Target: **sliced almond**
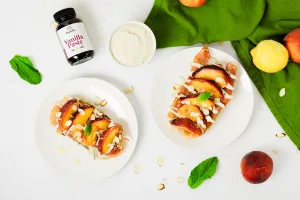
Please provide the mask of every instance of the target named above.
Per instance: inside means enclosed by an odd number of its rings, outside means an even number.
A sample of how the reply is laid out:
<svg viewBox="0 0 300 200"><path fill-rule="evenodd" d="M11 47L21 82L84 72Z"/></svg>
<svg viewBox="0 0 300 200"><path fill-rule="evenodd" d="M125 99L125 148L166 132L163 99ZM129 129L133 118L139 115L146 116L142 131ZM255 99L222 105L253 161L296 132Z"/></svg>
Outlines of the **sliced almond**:
<svg viewBox="0 0 300 200"><path fill-rule="evenodd" d="M182 177L177 177L176 181L177 179L177 183L182 183L186 180Z"/></svg>
<svg viewBox="0 0 300 200"><path fill-rule="evenodd" d="M162 184L167 185L167 179L165 178L162 179Z"/></svg>
<svg viewBox="0 0 300 200"><path fill-rule="evenodd" d="M85 111L82 109L78 109L78 111L81 115L85 115Z"/></svg>
<svg viewBox="0 0 300 200"><path fill-rule="evenodd" d="M74 162L76 164L81 164L81 160L79 159L75 159Z"/></svg>
<svg viewBox="0 0 300 200"><path fill-rule="evenodd" d="M275 135L277 136L275 137L282 138L286 136L286 133L279 133Z"/></svg>
<svg viewBox="0 0 300 200"><path fill-rule="evenodd" d="M77 111L77 106L75 105L73 105L72 109L75 111Z"/></svg>
<svg viewBox="0 0 300 200"><path fill-rule="evenodd" d="M57 112L56 114L56 118L60 118L62 114L61 112Z"/></svg>
<svg viewBox="0 0 300 200"><path fill-rule="evenodd" d="M58 26L58 23L55 21L54 21L50 23L50 27L54 29Z"/></svg>
<svg viewBox="0 0 300 200"><path fill-rule="evenodd" d="M126 94L133 93L134 92L134 88L135 87L131 86L128 88L124 89L124 93Z"/></svg>
<svg viewBox="0 0 300 200"><path fill-rule="evenodd" d="M75 139L76 138L83 136L82 135L82 133L78 131L74 134Z"/></svg>
<svg viewBox="0 0 300 200"><path fill-rule="evenodd" d="M65 123L66 128L67 127L71 126L72 122L73 121L69 120Z"/></svg>
<svg viewBox="0 0 300 200"><path fill-rule="evenodd" d="M95 114L92 114L90 120L95 120L96 118Z"/></svg>
<svg viewBox="0 0 300 200"><path fill-rule="evenodd" d="M100 104L102 107L106 106L108 102L107 101L105 98L104 100L102 100Z"/></svg>
<svg viewBox="0 0 300 200"><path fill-rule="evenodd" d="M164 163L164 159L161 155L158 159L157 157L157 164L161 167L162 167Z"/></svg>
<svg viewBox="0 0 300 200"><path fill-rule="evenodd" d="M65 153L65 151L66 151L64 147L58 147L58 152L61 153Z"/></svg>
<svg viewBox="0 0 300 200"><path fill-rule="evenodd" d="M92 104L91 103L90 99L83 97L79 99L81 100L81 101L88 104Z"/></svg>
<svg viewBox="0 0 300 200"><path fill-rule="evenodd" d="M83 130L84 127L80 124L77 124L75 127L80 130Z"/></svg>
<svg viewBox="0 0 300 200"><path fill-rule="evenodd" d="M101 101L99 97L96 97L94 100L94 105L98 106L99 105L101 104Z"/></svg>
<svg viewBox="0 0 300 200"><path fill-rule="evenodd" d="M157 190L161 190L165 189L165 185L163 184L159 184L157 188Z"/></svg>
<svg viewBox="0 0 300 200"><path fill-rule="evenodd" d="M281 97L285 96L286 90L285 88L282 88L279 93L280 98Z"/></svg>
<svg viewBox="0 0 300 200"><path fill-rule="evenodd" d="M77 141L80 142L82 142L82 138L81 137L77 137Z"/></svg>
<svg viewBox="0 0 300 200"><path fill-rule="evenodd" d="M278 154L280 152L277 150L273 150L274 155L275 154Z"/></svg>
<svg viewBox="0 0 300 200"><path fill-rule="evenodd" d="M141 167L140 163L136 163L138 164L135 164L134 168L134 172L137 176L139 173L140 175Z"/></svg>

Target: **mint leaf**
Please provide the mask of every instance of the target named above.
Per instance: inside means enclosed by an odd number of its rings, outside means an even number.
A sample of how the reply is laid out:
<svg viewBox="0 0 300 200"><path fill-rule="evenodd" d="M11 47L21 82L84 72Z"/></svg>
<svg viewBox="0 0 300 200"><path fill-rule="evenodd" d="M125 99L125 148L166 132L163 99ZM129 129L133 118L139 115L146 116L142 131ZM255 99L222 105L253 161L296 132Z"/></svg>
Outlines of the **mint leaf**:
<svg viewBox="0 0 300 200"><path fill-rule="evenodd" d="M211 96L211 93L209 92L204 92L198 95L200 96L197 97L197 101L200 102L208 100Z"/></svg>
<svg viewBox="0 0 300 200"><path fill-rule="evenodd" d="M92 124L90 123L88 123L84 131L84 135L87 136L89 136L91 134L92 128Z"/></svg>
<svg viewBox="0 0 300 200"><path fill-rule="evenodd" d="M188 184L192 189L196 189L198 187L207 179L209 179L215 174L218 162L218 158L216 157L212 157L202 162L192 170L188 180Z"/></svg>
<svg viewBox="0 0 300 200"><path fill-rule="evenodd" d="M37 85L38 84L42 81L42 77L39 71L34 67L32 62L31 61L28 57L18 56L20 55L15 55L9 62L12 68L17 72L20 77L21 78L31 84Z"/></svg>

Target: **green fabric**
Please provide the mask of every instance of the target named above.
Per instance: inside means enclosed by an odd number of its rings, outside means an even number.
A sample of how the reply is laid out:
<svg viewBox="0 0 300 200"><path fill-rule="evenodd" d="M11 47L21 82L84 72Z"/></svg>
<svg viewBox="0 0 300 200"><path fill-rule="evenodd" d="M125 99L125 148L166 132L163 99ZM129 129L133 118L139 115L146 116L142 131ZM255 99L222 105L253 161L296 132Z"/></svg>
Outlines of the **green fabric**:
<svg viewBox="0 0 300 200"><path fill-rule="evenodd" d="M244 67L261 94L277 120L296 146L300 151L300 65L290 62L283 71L273 74L268 74L259 70L253 65L251 56L249 52L259 41L267 39L273 39L282 42L284 36L292 30L296 28L300 27L300 0L208 0L204 6L197 8L188 8L184 6L177 0L155 0L152 10L145 23L152 29L156 37L158 48L178 46L187 46L199 43L208 43L220 41L231 41ZM286 88L286 94L283 98L279 96L279 92L282 88Z"/></svg>

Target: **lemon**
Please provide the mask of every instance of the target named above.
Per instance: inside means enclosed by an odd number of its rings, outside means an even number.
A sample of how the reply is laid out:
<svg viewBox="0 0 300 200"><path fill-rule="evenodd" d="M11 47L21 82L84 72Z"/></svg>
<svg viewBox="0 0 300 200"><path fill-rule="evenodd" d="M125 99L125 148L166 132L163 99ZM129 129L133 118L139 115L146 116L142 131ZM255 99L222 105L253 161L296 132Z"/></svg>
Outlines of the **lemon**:
<svg viewBox="0 0 300 200"><path fill-rule="evenodd" d="M251 54L253 58L253 62L257 68L265 72L269 73L273 73L278 72L285 68L289 60L289 55L287 49L281 44L280 43L273 40L265 40L260 42L257 46L250 51Z"/></svg>

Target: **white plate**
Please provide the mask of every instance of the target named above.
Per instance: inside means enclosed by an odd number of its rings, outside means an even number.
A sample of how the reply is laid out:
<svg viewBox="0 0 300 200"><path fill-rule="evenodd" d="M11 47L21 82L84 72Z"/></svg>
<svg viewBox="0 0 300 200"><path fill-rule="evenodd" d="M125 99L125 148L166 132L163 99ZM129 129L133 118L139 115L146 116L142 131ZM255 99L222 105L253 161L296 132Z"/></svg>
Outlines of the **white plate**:
<svg viewBox="0 0 300 200"><path fill-rule="evenodd" d="M36 142L45 160L57 171L72 178L95 181L112 175L118 171L127 163L134 151L138 137L138 127L135 113L129 101L122 92L112 85L102 80L91 78L79 78L67 82L54 89L41 105L39 112L38 110L36 125ZM121 124L124 129L124 135L130 137L131 141L127 143L122 154L114 158L106 160L93 159L93 155L81 146L76 143L69 138L57 134L54 128L49 122L49 114L54 104L60 100L63 96L71 96L75 97L82 96L92 100L96 97L107 100L108 104L103 109L106 114L117 123Z"/></svg>
<svg viewBox="0 0 300 200"><path fill-rule="evenodd" d="M217 49L209 48L211 55L217 59L219 63L225 63L232 62L237 65L237 79L235 83L235 89L233 93L233 98L226 107L221 111L216 120L216 121L204 135L195 139L190 139L183 136L175 129L170 126L167 116L168 110L174 99L172 95L174 92L172 88L175 82L179 83L178 76L188 77L194 56L200 51L202 47L196 47L192 48L186 49L175 54L160 68L154 80L152 91L151 108L154 119L163 134L174 143L183 147L203 152L214 151L223 148L235 140L245 129L252 115L254 100L253 91L250 79L241 65L231 56Z"/></svg>

